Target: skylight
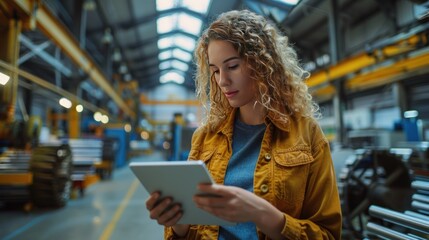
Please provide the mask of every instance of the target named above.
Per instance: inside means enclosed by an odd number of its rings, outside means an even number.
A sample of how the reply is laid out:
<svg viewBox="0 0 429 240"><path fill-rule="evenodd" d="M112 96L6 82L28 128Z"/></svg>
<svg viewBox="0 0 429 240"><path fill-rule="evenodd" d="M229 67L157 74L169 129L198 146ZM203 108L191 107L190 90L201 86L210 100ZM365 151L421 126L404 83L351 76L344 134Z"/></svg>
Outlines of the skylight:
<svg viewBox="0 0 429 240"><path fill-rule="evenodd" d="M171 38L173 39L173 40L176 46L178 46L184 49L192 52L194 49L196 44L196 40L188 36L186 36L181 34L177 34Z"/></svg>
<svg viewBox="0 0 429 240"><path fill-rule="evenodd" d="M179 84L183 84L185 79L183 75L175 71L171 71L164 74L160 77L160 82L163 83L171 82L175 82Z"/></svg>
<svg viewBox="0 0 429 240"><path fill-rule="evenodd" d="M176 74L182 71L182 78L184 78L184 72L188 71L193 52L196 44L196 40L200 33L203 22L202 17L207 15L207 12L211 2L211 0L156 0L156 7L158 11L164 11L157 20L157 32L163 37L158 40L159 53L158 58L160 62L159 66L160 70L174 69ZM190 9L188 11L179 11L184 8ZM179 32L175 34L168 34L174 31ZM171 50L165 51L166 48L170 48ZM164 12L171 9L173 11Z"/></svg>
<svg viewBox="0 0 429 240"><path fill-rule="evenodd" d="M197 0L199 1L191 0L183 0L182 5L182 6L190 9L190 10L204 14L206 14L208 10L211 0Z"/></svg>
<svg viewBox="0 0 429 240"><path fill-rule="evenodd" d="M174 45L173 38L165 37L158 40L158 48L161 50L165 48L168 48L173 46Z"/></svg>
<svg viewBox="0 0 429 240"><path fill-rule="evenodd" d="M175 24L177 21L177 14L173 14L171 15L165 16L157 19L157 32L160 34L172 31L173 30L176 28Z"/></svg>
<svg viewBox="0 0 429 240"><path fill-rule="evenodd" d="M179 47L190 52L191 52L195 49L196 40L188 36L187 36L180 34L176 34L174 35L169 37L165 37L158 40L158 47L160 50L174 46Z"/></svg>
<svg viewBox="0 0 429 240"><path fill-rule="evenodd" d="M180 70L184 72L188 71L189 65L185 63L178 60L174 60L170 62L172 63L171 64L173 68Z"/></svg>
<svg viewBox="0 0 429 240"><path fill-rule="evenodd" d="M185 13L175 13L177 14L173 14L161 17L157 19L157 32L160 34L166 33L175 30L180 30L194 35L198 35L199 34L201 29L202 23L201 19L195 17Z"/></svg>
<svg viewBox="0 0 429 240"><path fill-rule="evenodd" d="M173 57L179 59L183 60L184 61L190 61L192 58L192 54L186 51L182 50L178 48L175 48L172 52Z"/></svg>
<svg viewBox="0 0 429 240"><path fill-rule="evenodd" d="M198 35L200 32L202 24L202 20L185 13L182 13L178 15L178 22L177 20L178 25L178 29L180 29L184 31L194 35Z"/></svg>
<svg viewBox="0 0 429 240"><path fill-rule="evenodd" d="M170 60L168 61L164 61L159 64L159 66L160 70L164 70L172 68L180 71L185 72L189 69L189 65L181 61L177 60Z"/></svg>
<svg viewBox="0 0 429 240"><path fill-rule="evenodd" d="M167 59L172 57L172 51L164 51L160 53L159 53L158 57L160 61Z"/></svg>
<svg viewBox="0 0 429 240"><path fill-rule="evenodd" d="M165 62L161 62L159 66L160 70L164 70L172 67L171 62L172 61L163 61Z"/></svg>
<svg viewBox="0 0 429 240"><path fill-rule="evenodd" d="M196 12L203 14L207 14L206 13L211 2L211 0L197 0L199 1L191 0L157 0L156 3L156 7L158 11L162 11L177 7L184 7Z"/></svg>
<svg viewBox="0 0 429 240"><path fill-rule="evenodd" d="M291 5L295 5L300 1L298 0L274 0L276 1L284 3Z"/></svg>
<svg viewBox="0 0 429 240"><path fill-rule="evenodd" d="M171 0L157 0L156 3L157 12L158 11L162 11L167 10L173 8L177 5L177 1Z"/></svg>

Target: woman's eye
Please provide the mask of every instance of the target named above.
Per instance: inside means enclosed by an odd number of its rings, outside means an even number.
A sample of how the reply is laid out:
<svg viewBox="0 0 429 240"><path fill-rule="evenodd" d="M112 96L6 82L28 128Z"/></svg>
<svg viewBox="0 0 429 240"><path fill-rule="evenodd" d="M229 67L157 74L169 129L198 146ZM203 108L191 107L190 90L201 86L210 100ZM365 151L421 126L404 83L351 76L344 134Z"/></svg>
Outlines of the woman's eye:
<svg viewBox="0 0 429 240"><path fill-rule="evenodd" d="M230 67L228 68L232 70L237 68L238 67L238 63L237 65L230 66Z"/></svg>

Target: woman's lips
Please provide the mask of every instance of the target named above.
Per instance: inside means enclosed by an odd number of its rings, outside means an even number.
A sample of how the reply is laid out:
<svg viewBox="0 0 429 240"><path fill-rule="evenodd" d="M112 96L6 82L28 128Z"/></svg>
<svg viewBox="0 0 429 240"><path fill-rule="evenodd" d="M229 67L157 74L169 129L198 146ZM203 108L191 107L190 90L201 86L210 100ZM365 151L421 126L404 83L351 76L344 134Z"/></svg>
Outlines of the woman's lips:
<svg viewBox="0 0 429 240"><path fill-rule="evenodd" d="M238 90L234 91L229 91L225 93L225 95L227 98L231 98L235 96L238 92Z"/></svg>

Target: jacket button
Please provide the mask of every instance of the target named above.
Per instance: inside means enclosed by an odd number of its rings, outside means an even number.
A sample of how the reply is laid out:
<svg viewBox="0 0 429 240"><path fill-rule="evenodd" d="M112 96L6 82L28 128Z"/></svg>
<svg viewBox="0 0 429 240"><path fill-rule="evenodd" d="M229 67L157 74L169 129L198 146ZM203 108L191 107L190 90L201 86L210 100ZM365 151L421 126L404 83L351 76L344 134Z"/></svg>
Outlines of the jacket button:
<svg viewBox="0 0 429 240"><path fill-rule="evenodd" d="M266 161L270 161L271 159L271 155L268 153L266 153L264 157Z"/></svg>
<svg viewBox="0 0 429 240"><path fill-rule="evenodd" d="M261 192L263 193L267 193L269 189L267 184L262 184L260 187Z"/></svg>

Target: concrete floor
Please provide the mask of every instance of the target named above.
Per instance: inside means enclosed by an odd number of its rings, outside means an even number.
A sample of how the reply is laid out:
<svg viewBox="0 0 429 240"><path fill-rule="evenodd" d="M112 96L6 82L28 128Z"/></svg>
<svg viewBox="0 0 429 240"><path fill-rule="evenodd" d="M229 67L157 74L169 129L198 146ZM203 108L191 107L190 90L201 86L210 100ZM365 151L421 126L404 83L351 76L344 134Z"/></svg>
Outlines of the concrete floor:
<svg viewBox="0 0 429 240"><path fill-rule="evenodd" d="M129 168L125 167L114 170L112 179L100 181L86 188L84 196L70 200L64 208L51 210L35 209L27 213L21 209L0 209L0 239L6 240L17 239L41 239L45 240L52 239L70 240L83 239L98 239L102 240L113 239L163 239L163 227L158 225L155 221L151 220L145 207L145 200L148 195ZM162 154L156 154L134 158L129 161L154 161L163 160Z"/></svg>

